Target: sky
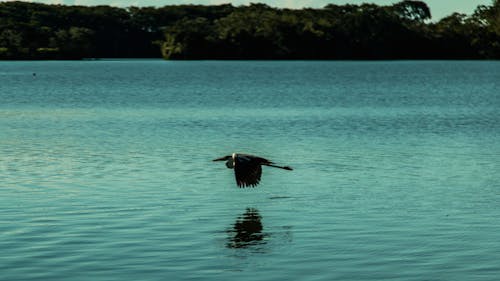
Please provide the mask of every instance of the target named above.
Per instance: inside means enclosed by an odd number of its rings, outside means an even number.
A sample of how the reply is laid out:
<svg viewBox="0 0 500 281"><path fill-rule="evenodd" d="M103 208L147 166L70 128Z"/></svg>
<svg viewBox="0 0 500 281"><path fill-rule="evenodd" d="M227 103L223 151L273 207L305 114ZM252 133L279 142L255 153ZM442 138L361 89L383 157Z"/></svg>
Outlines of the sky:
<svg viewBox="0 0 500 281"><path fill-rule="evenodd" d="M179 4L199 4L208 5L230 3L236 6L241 5L245 5L251 3L264 3L273 7L288 8L301 8L305 7L320 8L330 3L335 4L359 4L367 2L379 5L388 5L399 2L401 0L33 0L28 2L36 2L50 4L83 5L109 5L122 7L137 6L159 6ZM456 12L468 14L472 13L478 5L490 5L494 0L423 0L430 7L433 20L438 20L441 18ZM0 2L7 2L11 0L0 0Z"/></svg>

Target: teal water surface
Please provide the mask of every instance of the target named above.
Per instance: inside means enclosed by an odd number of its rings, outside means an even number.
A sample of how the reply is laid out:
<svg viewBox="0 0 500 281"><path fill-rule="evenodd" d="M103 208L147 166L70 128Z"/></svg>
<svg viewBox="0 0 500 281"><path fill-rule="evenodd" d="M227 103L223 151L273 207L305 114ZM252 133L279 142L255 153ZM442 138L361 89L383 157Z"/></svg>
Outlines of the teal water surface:
<svg viewBox="0 0 500 281"><path fill-rule="evenodd" d="M2 280L490 280L500 277L500 62L410 61L378 62L284 62L207 61L173 62L156 60L102 61L26 62L0 62L0 275ZM265 168L258 188L237 189L232 171L210 160L235 151L253 153L294 168L292 172Z"/></svg>

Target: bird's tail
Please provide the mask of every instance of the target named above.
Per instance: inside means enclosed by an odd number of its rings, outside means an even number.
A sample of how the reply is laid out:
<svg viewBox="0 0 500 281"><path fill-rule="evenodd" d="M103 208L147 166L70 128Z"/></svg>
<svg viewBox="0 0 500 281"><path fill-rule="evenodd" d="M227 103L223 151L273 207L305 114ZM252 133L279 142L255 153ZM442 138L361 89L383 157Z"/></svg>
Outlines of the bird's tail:
<svg viewBox="0 0 500 281"><path fill-rule="evenodd" d="M291 167L287 166L281 166L268 163L266 164L262 164L264 165L276 168L278 168L286 170L291 170L289 171L294 170Z"/></svg>

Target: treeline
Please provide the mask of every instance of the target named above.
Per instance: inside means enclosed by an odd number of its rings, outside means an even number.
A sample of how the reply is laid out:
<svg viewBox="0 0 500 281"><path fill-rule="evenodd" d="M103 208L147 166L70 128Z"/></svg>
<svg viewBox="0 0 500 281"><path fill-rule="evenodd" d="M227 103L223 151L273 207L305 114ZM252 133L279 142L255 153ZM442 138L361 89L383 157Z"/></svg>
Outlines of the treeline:
<svg viewBox="0 0 500 281"><path fill-rule="evenodd" d="M163 57L167 59L496 59L500 58L500 0L494 0L491 6L478 6L472 15L455 13L436 22L431 22L431 11L423 1L404 1L388 6L380 6L373 4L351 5L328 5L320 9L278 9L262 4L235 7L229 4L209 6L197 5L183 5L159 7L139 7L119 8L107 6L77 6L51 5L22 2L0 2L0 59L71 59L94 58L144 58Z"/></svg>

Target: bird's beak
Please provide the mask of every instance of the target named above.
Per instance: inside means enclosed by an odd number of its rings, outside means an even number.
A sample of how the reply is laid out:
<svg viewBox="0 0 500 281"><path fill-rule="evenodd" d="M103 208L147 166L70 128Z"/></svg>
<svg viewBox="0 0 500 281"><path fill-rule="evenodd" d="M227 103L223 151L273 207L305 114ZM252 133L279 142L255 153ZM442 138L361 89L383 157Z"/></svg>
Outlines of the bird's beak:
<svg viewBox="0 0 500 281"><path fill-rule="evenodd" d="M218 158L211 161L223 161L227 160L227 159L226 155L225 157Z"/></svg>

